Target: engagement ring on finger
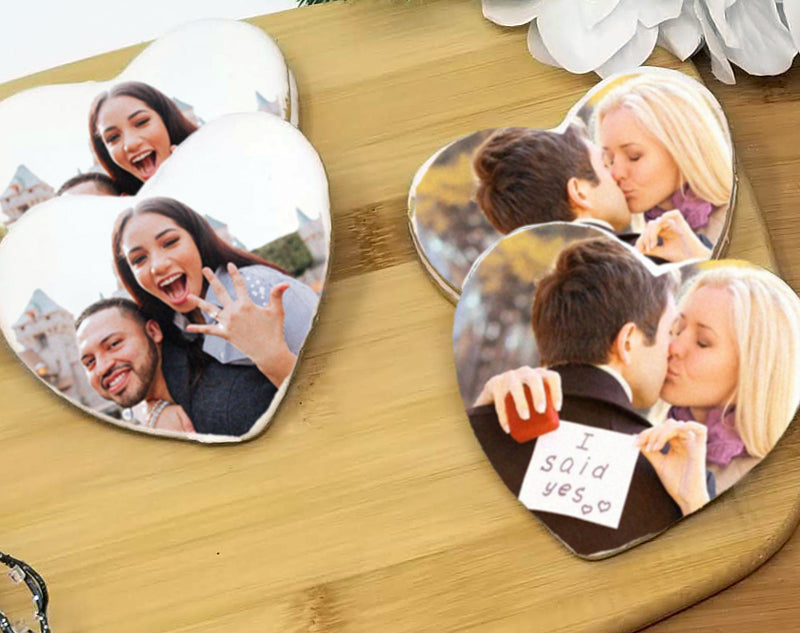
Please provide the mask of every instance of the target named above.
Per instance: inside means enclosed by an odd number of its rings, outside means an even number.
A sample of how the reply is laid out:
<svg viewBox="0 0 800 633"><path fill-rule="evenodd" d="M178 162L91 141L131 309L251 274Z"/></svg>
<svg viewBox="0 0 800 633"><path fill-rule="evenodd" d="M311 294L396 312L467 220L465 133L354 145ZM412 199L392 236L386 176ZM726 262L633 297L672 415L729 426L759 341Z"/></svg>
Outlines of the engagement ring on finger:
<svg viewBox="0 0 800 633"><path fill-rule="evenodd" d="M210 313L209 314L209 315L213 320L218 321L219 313L220 315L219 311L216 310Z"/></svg>

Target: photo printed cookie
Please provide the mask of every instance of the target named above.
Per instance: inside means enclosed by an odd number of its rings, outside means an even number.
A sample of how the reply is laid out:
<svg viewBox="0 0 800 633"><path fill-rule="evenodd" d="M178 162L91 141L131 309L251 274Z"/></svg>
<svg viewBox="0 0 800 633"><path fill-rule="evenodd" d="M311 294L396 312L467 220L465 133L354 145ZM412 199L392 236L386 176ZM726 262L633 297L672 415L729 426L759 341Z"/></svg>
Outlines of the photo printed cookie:
<svg viewBox="0 0 800 633"><path fill-rule="evenodd" d="M297 121L296 86L276 45L256 27L231 21L206 21L186 26L154 42L114 80L37 88L0 102L0 126L6 139L0 171L9 183L1 198L4 225L0 245L0 326L11 348L34 374L65 399L102 419L137 431L209 442L236 441L253 437L268 426L296 370L297 360L315 320L328 269L331 227L327 179L318 154L292 123Z"/></svg>
<svg viewBox="0 0 800 633"><path fill-rule="evenodd" d="M675 70L644 68L603 80L572 108L561 125L551 130L511 127L484 130L459 138L431 156L416 173L409 194L409 226L421 261L435 282L454 303L458 299L465 276L480 254L504 235L521 227L555 221L589 224L616 235L645 254L673 262L719 256L729 228L735 189L732 145L727 122L716 99L699 82Z"/></svg>
<svg viewBox="0 0 800 633"><path fill-rule="evenodd" d="M656 264L606 231L573 223L550 223L516 230L481 256L467 277L456 311L453 340L458 383L472 429L490 463L512 493L573 553L587 559L606 558L650 539L732 487L771 451L795 415L800 397L800 299L781 279L759 267L737 260L690 261L679 264Z"/></svg>

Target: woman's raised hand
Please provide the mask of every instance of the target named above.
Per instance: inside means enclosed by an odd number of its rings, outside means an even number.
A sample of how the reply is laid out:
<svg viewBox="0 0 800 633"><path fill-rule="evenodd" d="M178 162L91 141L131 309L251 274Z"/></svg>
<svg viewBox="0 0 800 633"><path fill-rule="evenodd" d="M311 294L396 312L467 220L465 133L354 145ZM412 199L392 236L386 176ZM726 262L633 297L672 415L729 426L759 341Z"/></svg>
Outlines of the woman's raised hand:
<svg viewBox="0 0 800 633"><path fill-rule="evenodd" d="M636 441L642 453L652 465L665 489L680 507L684 516L700 508L709 501L706 479L706 455L707 429L705 425L695 422L683 422L670 419L640 433ZM669 451L665 454L660 452L669 441Z"/></svg>
<svg viewBox="0 0 800 633"><path fill-rule="evenodd" d="M658 257L670 262L680 262L690 259L706 259L710 257L712 251L705 246L686 221L680 211L672 210L647 223L635 246L637 250L646 255Z"/></svg>
<svg viewBox="0 0 800 633"><path fill-rule="evenodd" d="M276 387L291 373L297 358L289 349L284 339L283 328L285 315L282 296L289 287L288 283L277 284L271 289L269 304L264 307L255 304L249 296L245 282L236 266L230 262L227 267L236 293L236 299L232 298L215 274L208 268L203 268L203 275L223 306L220 308L195 295L189 296L197 302L198 307L208 314L216 322L208 324L189 324L187 331L218 336L229 342L251 359L258 368Z"/></svg>
<svg viewBox="0 0 800 633"><path fill-rule="evenodd" d="M505 397L510 392L515 406L521 418L526 419L530 418L530 413L524 391L524 384L529 387L534 407L538 413L544 413L547 406L547 399L544 384L548 385L554 408L558 411L562 405L562 396L560 375L553 371L540 367L536 368L526 366L496 375L489 379L474 404L476 406L494 403L498 419L501 426L506 433L510 433L508 415L505 406Z"/></svg>

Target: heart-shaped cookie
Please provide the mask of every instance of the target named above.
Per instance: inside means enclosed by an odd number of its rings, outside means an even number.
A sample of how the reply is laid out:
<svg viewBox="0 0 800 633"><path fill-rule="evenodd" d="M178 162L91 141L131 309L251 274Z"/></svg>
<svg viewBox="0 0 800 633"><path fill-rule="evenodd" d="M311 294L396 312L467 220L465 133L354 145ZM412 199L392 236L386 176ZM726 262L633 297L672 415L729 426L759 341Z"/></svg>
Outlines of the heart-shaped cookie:
<svg viewBox="0 0 800 633"><path fill-rule="evenodd" d="M493 467L513 494L574 553L585 558L603 558L648 540L730 488L770 452L794 416L800 396L800 299L784 282L770 272L742 261L728 260L657 264L604 230L572 223L550 223L520 229L501 239L480 257L467 277L456 311L453 342L459 387L474 432Z"/></svg>
<svg viewBox="0 0 800 633"><path fill-rule="evenodd" d="M204 125L184 140L135 196L63 195L36 205L14 223L0 245L0 323L9 344L31 370L59 394L102 419L140 431L208 442L234 441L254 436L268 425L289 384L299 354L314 320L327 269L330 245L330 222L327 182L321 160L305 138L292 124L265 113L224 115Z"/></svg>
<svg viewBox="0 0 800 633"><path fill-rule="evenodd" d="M552 130L511 127L484 130L462 137L436 152L417 170L409 194L409 222L415 245L425 268L447 296L456 302L466 275L478 255L504 235L523 226L555 221L590 223L619 236L643 252L674 262L720 255L728 230L734 195L733 153L727 122L716 100L701 84L677 71L644 67L635 72L604 79L573 107L561 124Z"/></svg>

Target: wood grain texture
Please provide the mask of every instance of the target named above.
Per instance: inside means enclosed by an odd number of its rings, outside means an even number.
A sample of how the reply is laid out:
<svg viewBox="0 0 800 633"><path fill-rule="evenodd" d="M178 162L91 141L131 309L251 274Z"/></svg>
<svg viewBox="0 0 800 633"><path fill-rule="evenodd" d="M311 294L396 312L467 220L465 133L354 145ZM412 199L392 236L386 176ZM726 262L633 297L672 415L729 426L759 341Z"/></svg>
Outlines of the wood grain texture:
<svg viewBox="0 0 800 633"><path fill-rule="evenodd" d="M392 631L632 631L700 600L749 573L779 548L798 521L800 431L793 427L768 459L735 489L654 541L607 561L588 563L569 555L502 486L471 433L458 395L451 346L453 307L438 293L417 261L406 226L406 193L416 167L441 145L472 130L509 124L551 128L597 79L540 66L527 55L524 29L502 29L482 20L478 1L396 2L362 0L314 7L253 20L276 38L299 81L302 128L321 155L330 178L334 234L332 276L295 381L267 434L242 446L208 447L144 437L95 422L42 387L4 345L0 357L0 431L6 475L0 488L2 547L35 565L47 578L52 594L52 622L57 633L108 631L196 633L228 629L289 632ZM798 236L792 213L800 198L794 174L800 162L800 115L794 103L800 75L796 68L786 81L744 81L742 92L712 86L729 114L741 163L740 200L729 254L780 267L796 289L800 283L800 260L791 244ZM0 86L0 98L36 84L114 77L142 48L135 47ZM703 619L728 610L703 605L651 628L661 633L703 627ZM755 204L763 209L776 251L771 253ZM758 583L747 595L760 602L769 591ZM653 62L678 67L664 53ZM720 618L725 630L743 630Z"/></svg>

